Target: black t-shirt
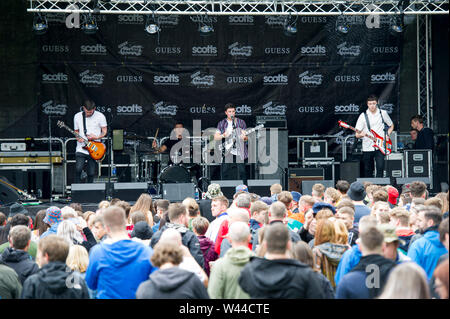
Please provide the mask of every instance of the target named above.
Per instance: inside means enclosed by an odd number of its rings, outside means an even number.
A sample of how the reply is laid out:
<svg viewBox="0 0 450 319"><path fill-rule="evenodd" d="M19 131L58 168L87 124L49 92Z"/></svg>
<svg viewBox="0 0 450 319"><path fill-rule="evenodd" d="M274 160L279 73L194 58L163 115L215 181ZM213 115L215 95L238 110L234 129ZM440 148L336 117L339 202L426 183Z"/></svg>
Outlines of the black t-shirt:
<svg viewBox="0 0 450 319"><path fill-rule="evenodd" d="M434 145L433 132L430 128L424 128L418 132L417 138L415 142L415 149L429 149L433 150L434 149Z"/></svg>

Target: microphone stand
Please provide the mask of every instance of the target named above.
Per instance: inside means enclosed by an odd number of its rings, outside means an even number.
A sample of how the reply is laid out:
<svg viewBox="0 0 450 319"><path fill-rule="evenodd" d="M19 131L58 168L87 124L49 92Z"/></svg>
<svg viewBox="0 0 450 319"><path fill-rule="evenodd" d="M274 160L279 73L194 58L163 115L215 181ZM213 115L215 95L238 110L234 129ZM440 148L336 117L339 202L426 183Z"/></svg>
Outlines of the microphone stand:
<svg viewBox="0 0 450 319"><path fill-rule="evenodd" d="M52 153L52 145L51 122L51 116L49 113L48 117L49 131L49 155L50 173L50 195L49 193L50 199L50 203L52 203L53 199L52 200L53 181L54 172L53 172Z"/></svg>
<svg viewBox="0 0 450 319"><path fill-rule="evenodd" d="M111 171L113 168L112 150L111 141L111 130L109 126L107 129L107 142L109 153L109 160L108 179L106 197L106 199L110 201L112 198L112 192L111 187L112 189L111 178ZM109 124L111 124L112 120L112 113L113 112L109 111Z"/></svg>

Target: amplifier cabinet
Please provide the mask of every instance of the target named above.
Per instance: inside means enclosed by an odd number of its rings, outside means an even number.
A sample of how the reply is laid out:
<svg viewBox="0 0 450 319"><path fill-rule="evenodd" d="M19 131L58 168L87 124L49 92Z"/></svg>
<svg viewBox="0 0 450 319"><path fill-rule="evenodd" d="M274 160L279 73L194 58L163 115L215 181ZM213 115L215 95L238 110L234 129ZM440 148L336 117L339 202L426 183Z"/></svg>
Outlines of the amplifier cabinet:
<svg viewBox="0 0 450 319"><path fill-rule="evenodd" d="M406 172L406 177L432 177L432 150L405 150L404 153Z"/></svg>

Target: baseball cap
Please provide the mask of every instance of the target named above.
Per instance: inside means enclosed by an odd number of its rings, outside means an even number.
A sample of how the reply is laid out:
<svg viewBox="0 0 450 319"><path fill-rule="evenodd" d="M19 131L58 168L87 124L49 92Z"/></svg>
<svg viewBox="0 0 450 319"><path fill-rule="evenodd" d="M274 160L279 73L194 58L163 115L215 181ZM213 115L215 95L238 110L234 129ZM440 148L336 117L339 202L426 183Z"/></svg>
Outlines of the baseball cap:
<svg viewBox="0 0 450 319"><path fill-rule="evenodd" d="M237 186L236 185L235 192L236 193L237 193L241 191L248 192L248 187L246 185L242 184Z"/></svg>
<svg viewBox="0 0 450 319"><path fill-rule="evenodd" d="M399 239L396 233L396 229L395 226L388 224L381 224L377 226L378 230L383 233L384 237L384 242L389 243L393 242L398 241L403 245L405 244L405 241L401 239Z"/></svg>
<svg viewBox="0 0 450 319"><path fill-rule="evenodd" d="M399 194L398 190L394 187L389 187L388 190L388 200L392 205L396 205L397 204L397 200L399 196Z"/></svg>
<svg viewBox="0 0 450 319"><path fill-rule="evenodd" d="M336 213L336 209L331 204L323 202L316 202L313 206L312 208L314 215L318 213L321 210L325 208L329 209L333 212L334 216Z"/></svg>
<svg viewBox="0 0 450 319"><path fill-rule="evenodd" d="M291 194L293 198L293 201L298 202L299 202L300 198L301 198L302 194L296 191L292 191Z"/></svg>

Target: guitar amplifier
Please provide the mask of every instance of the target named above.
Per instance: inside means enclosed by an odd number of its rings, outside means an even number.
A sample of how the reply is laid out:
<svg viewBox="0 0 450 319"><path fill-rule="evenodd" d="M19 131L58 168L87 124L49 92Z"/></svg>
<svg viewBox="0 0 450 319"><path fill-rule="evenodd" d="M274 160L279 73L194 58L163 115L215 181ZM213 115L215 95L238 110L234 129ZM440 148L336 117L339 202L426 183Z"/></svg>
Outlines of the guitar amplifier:
<svg viewBox="0 0 450 319"><path fill-rule="evenodd" d="M288 191L297 191L303 194L302 189L303 181L311 181L324 180L324 168L321 167L317 168L289 168L289 180Z"/></svg>
<svg viewBox="0 0 450 319"><path fill-rule="evenodd" d="M406 177L432 177L432 155L431 150L405 150L404 153L406 172Z"/></svg>
<svg viewBox="0 0 450 319"><path fill-rule="evenodd" d="M387 156L387 167L385 167L385 173L384 171L385 177L403 178L404 176L404 158L403 153L392 153Z"/></svg>

